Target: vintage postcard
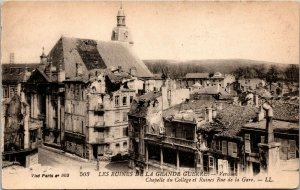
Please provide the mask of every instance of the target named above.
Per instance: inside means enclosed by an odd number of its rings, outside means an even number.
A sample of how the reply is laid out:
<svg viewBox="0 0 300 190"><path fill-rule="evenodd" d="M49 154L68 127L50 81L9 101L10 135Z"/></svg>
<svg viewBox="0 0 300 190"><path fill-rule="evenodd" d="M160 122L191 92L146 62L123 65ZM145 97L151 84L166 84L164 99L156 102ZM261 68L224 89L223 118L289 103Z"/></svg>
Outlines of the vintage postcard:
<svg viewBox="0 0 300 190"><path fill-rule="evenodd" d="M269 1L260 2L244 1L72 1L4 1L1 8L1 125L2 189L207 189L256 189L295 189L299 184L299 3L290 1L281 2Z"/></svg>

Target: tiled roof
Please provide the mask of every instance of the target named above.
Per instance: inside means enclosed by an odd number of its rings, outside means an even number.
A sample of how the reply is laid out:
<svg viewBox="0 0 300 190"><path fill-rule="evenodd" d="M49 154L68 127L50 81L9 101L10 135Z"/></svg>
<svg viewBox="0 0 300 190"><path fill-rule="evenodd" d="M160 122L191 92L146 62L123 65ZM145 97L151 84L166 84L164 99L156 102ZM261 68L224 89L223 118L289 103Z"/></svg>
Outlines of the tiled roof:
<svg viewBox="0 0 300 190"><path fill-rule="evenodd" d="M238 135L238 134L241 130L242 126L255 118L257 114L258 108L254 107L246 106L238 106L230 104L224 104L224 108L222 110L218 110L216 119L212 123L208 123L204 124L203 129L209 131L219 131L218 135L229 137L233 137Z"/></svg>
<svg viewBox="0 0 300 190"><path fill-rule="evenodd" d="M209 73L187 73L186 76L187 80L189 78L193 79L196 78L209 78Z"/></svg>
<svg viewBox="0 0 300 190"><path fill-rule="evenodd" d="M196 116L194 117L199 117L203 116L205 108L213 106L216 101L215 102L212 98L211 100L191 100L187 102L184 102L180 104L178 104L163 111L163 114L162 114L164 118L173 117L174 115L183 111L191 110L194 112L189 114Z"/></svg>
<svg viewBox="0 0 300 190"><path fill-rule="evenodd" d="M130 79L131 77L128 73L122 72L118 73L111 73L107 74L107 76L110 80L112 83L120 83L124 80L122 79Z"/></svg>
<svg viewBox="0 0 300 190"><path fill-rule="evenodd" d="M284 121L297 122L299 121L299 101L295 103L291 103L286 101L280 100L269 100L269 101L273 108L274 118L275 119Z"/></svg>
<svg viewBox="0 0 300 190"><path fill-rule="evenodd" d="M148 69L144 63L135 55L129 45L125 43L114 41L110 41L106 42L87 39L71 38L63 37L59 39L59 40L50 52L48 56L52 58L53 65L58 68L59 64L63 64L63 69L65 69L66 74L66 78L71 78L75 76L76 70L76 63L84 65L87 70L95 69L116 68L120 65L125 72L130 72L130 68L135 67L136 71L138 77L152 77L152 73Z"/></svg>
<svg viewBox="0 0 300 190"><path fill-rule="evenodd" d="M150 102L154 101L154 100L162 95L161 92L157 92L151 91L135 99L131 105L130 111L129 111L128 115L138 117L145 117L147 116L147 112L150 105Z"/></svg>

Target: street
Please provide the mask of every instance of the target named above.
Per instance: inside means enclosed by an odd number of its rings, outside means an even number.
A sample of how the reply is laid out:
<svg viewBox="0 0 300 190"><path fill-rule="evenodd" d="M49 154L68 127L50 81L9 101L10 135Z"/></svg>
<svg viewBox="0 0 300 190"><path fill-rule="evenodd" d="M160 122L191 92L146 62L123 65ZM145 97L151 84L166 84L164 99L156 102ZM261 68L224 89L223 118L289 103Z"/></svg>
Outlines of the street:
<svg viewBox="0 0 300 190"><path fill-rule="evenodd" d="M52 150L49 148L40 147L42 148L39 148L39 163L43 166L49 166L54 168L67 169L80 169L95 170L96 168L97 162L95 161L88 161L75 156L69 154L67 155L61 151L57 150ZM128 161L116 162L110 162L100 161L100 169L98 170L105 171L129 171L128 165Z"/></svg>

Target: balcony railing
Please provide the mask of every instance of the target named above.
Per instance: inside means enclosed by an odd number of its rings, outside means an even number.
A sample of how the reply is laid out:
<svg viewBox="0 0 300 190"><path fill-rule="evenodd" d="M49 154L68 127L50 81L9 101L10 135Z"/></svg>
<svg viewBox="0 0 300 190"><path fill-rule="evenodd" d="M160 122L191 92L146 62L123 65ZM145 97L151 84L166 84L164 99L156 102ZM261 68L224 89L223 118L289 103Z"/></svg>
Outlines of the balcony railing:
<svg viewBox="0 0 300 190"><path fill-rule="evenodd" d="M162 141L162 139L166 137L166 136L154 134L145 134L145 138L149 140L160 142Z"/></svg>
<svg viewBox="0 0 300 190"><path fill-rule="evenodd" d="M147 134L145 135L146 139L158 142L161 142L170 144L174 144L187 147L196 148L196 142L195 142L191 140L182 139L173 137L166 136L153 134Z"/></svg>
<svg viewBox="0 0 300 190"><path fill-rule="evenodd" d="M182 139L178 138L171 137L167 137L163 140L167 143L175 144L184 146L189 147L196 148L196 142L195 142L191 140Z"/></svg>

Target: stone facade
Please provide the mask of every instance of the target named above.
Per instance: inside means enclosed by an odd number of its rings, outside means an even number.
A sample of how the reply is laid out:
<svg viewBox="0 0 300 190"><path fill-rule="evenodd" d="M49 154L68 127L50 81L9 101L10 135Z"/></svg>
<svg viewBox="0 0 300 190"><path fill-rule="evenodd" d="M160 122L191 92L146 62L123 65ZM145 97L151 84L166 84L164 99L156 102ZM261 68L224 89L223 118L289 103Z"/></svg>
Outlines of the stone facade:
<svg viewBox="0 0 300 190"><path fill-rule="evenodd" d="M162 119L163 110L182 102L189 98L189 89L176 89L176 84L167 78L163 83L161 91L153 91L139 97L134 101L130 110L128 114L129 116L129 155L130 153L129 167L130 167L136 170L144 170L149 167L148 160L149 156L148 153L148 145L151 146L151 142L156 143L149 139L149 135L153 138L152 132L155 131L158 136L165 131ZM159 145L156 147L151 147L157 151L161 149ZM153 137L155 138L159 139L159 137ZM157 166L160 166L159 162ZM158 153L160 156L161 152ZM159 144L159 142L155 142Z"/></svg>
<svg viewBox="0 0 300 190"><path fill-rule="evenodd" d="M65 80L65 120L64 143L64 147L66 151L70 152L82 157L89 159L96 159L100 157L111 157L120 154L126 154L128 150L128 119L127 115L131 103L136 95L136 90L128 88L128 82L132 83L136 78L132 77L128 74L122 72L123 79L122 81L126 83L114 83L111 79L115 77L121 77L119 71L114 71L113 73L107 70L97 70L97 75L85 80L81 77Z"/></svg>

